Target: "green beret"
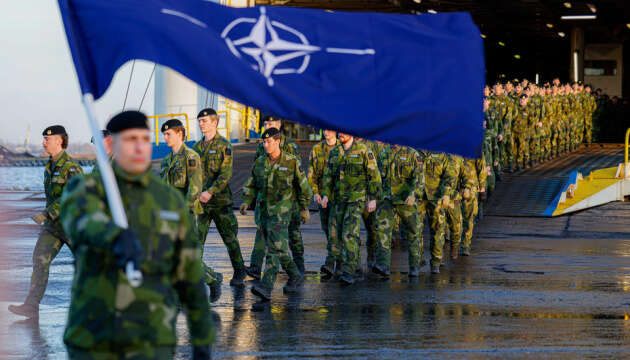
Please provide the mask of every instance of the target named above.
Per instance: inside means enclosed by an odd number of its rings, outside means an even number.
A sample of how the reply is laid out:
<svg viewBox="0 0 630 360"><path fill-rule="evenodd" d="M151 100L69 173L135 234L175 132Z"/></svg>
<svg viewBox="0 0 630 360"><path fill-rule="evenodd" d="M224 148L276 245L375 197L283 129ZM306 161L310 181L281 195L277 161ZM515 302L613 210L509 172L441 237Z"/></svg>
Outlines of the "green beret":
<svg viewBox="0 0 630 360"><path fill-rule="evenodd" d="M106 127L107 130L112 134L116 134L125 130L132 129L150 129L148 124L147 117L142 112L136 111L125 111L118 114L111 118Z"/></svg>
<svg viewBox="0 0 630 360"><path fill-rule="evenodd" d="M166 130L174 128L178 128L183 127L183 123L180 120L176 119L170 119L163 124L161 128L161 132L165 132Z"/></svg>
<svg viewBox="0 0 630 360"><path fill-rule="evenodd" d="M214 109L210 108L206 108L202 110L201 110L197 116L197 119L207 116L217 115L216 111Z"/></svg>
<svg viewBox="0 0 630 360"><path fill-rule="evenodd" d="M267 129L262 135L262 138L263 140L274 136L280 134L280 132L278 129L274 128L269 128L271 129Z"/></svg>
<svg viewBox="0 0 630 360"><path fill-rule="evenodd" d="M66 131L64 127L60 125L55 125L48 127L44 130L42 134L43 136L54 135L67 135Z"/></svg>

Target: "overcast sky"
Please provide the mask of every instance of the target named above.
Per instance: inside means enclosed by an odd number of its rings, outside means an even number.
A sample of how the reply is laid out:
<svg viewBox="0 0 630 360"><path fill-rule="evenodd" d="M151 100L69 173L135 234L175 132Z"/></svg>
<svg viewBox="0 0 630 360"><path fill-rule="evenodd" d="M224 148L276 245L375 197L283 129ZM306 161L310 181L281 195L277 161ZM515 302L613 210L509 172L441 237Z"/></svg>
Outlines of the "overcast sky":
<svg viewBox="0 0 630 360"><path fill-rule="evenodd" d="M56 0L27 0L25 1L6 1L0 14L0 110L0 139L15 142L23 142L27 133L27 126L31 126L31 143L41 143L43 129L49 125L58 124L65 126L70 136L70 141L84 142L89 140L91 136L81 101L81 95ZM119 69L109 90L96 104L97 115L103 127L109 117L122 109L131 68L131 62ZM126 108L138 108L154 65L146 62L136 62ZM154 110L154 94L153 79L141 109L148 114L152 114Z"/></svg>

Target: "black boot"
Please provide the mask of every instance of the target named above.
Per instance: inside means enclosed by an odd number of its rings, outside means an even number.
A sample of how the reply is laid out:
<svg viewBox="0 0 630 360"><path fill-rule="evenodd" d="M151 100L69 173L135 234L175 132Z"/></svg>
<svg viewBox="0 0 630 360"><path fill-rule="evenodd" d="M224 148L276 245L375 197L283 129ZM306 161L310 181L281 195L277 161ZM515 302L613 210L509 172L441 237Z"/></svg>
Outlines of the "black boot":
<svg viewBox="0 0 630 360"><path fill-rule="evenodd" d="M341 281L342 285L351 285L355 283L355 279L353 275L349 273L345 272L343 272L339 279Z"/></svg>
<svg viewBox="0 0 630 360"><path fill-rule="evenodd" d="M383 277L388 278L389 278L390 274L390 269L385 266L377 263L371 268L372 272L377 274Z"/></svg>
<svg viewBox="0 0 630 360"><path fill-rule="evenodd" d="M411 267L409 270L408 276L411 277L418 277L419 275L419 269L416 267Z"/></svg>
<svg viewBox="0 0 630 360"><path fill-rule="evenodd" d="M259 284L255 284L251 289L251 292L255 295L261 298L261 300L265 301L269 301L271 298L271 289L269 289Z"/></svg>
<svg viewBox="0 0 630 360"><path fill-rule="evenodd" d="M333 277L334 273L334 262L328 261L323 265L321 266L320 271L324 279L329 279Z"/></svg>
<svg viewBox="0 0 630 360"><path fill-rule="evenodd" d="M300 290L301 286L304 282L304 275L300 273L297 277L293 278L289 278L289 279L283 289L284 294L291 294L296 293Z"/></svg>
<svg viewBox="0 0 630 360"><path fill-rule="evenodd" d="M257 280L260 280L261 278L261 269L255 266L248 266L250 267L245 267L246 274L253 278Z"/></svg>
<svg viewBox="0 0 630 360"><path fill-rule="evenodd" d="M230 281L230 286L243 286L244 284L244 279L246 278L247 274L245 269L244 267L236 270L235 271L233 277Z"/></svg>
<svg viewBox="0 0 630 360"><path fill-rule="evenodd" d="M468 247L462 247L461 251L461 255L464 256L470 256L470 248Z"/></svg>

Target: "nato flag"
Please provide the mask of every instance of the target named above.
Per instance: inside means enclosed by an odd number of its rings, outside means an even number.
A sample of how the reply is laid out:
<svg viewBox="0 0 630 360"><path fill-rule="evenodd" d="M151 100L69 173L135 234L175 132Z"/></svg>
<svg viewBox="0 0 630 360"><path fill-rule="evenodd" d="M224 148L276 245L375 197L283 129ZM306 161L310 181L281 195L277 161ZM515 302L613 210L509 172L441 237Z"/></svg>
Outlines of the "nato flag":
<svg viewBox="0 0 630 360"><path fill-rule="evenodd" d="M59 0L60 9L82 92L91 94L97 99L105 93L117 69L131 59L144 59L172 68L202 86L229 98L277 116L315 127L335 130L362 137L429 150L456 153L469 157L479 157L483 135L483 91L485 74L482 37L468 13L448 13L413 15L335 12L284 7L231 8L200 0Z"/></svg>

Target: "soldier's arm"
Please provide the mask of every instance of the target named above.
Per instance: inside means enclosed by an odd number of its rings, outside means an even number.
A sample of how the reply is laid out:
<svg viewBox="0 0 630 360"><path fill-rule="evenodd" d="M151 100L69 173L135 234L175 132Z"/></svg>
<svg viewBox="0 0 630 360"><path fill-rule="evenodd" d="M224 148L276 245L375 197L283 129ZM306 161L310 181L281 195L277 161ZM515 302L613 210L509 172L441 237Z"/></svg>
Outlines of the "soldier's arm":
<svg viewBox="0 0 630 360"><path fill-rule="evenodd" d="M418 201L422 200L424 192L424 164L418 152L415 152L414 156L415 160L415 185L414 190L415 196Z"/></svg>
<svg viewBox="0 0 630 360"><path fill-rule="evenodd" d="M313 192L310 186L306 176L301 167L299 159L295 163L295 168L294 187L298 192L296 198L299 205L299 210L307 209L310 202L311 197L313 196Z"/></svg>
<svg viewBox="0 0 630 360"><path fill-rule="evenodd" d="M186 163L188 180L188 190L186 198L190 210L194 213L198 214L203 211L200 201L200 196L203 184L203 171L199 155L195 152L191 151Z"/></svg>
<svg viewBox="0 0 630 360"><path fill-rule="evenodd" d="M160 164L160 177L161 179L166 181L167 180L166 178L167 174L168 162L167 160L168 156L163 158Z"/></svg>
<svg viewBox="0 0 630 360"><path fill-rule="evenodd" d="M227 187L232 176L233 166L233 161L231 145L227 144L223 150L223 158L219 172L219 174L214 182L206 191L211 194L215 194L221 191L226 187Z"/></svg>
<svg viewBox="0 0 630 360"><path fill-rule="evenodd" d="M58 219L60 214L60 210L61 196L54 201L47 207L46 206L45 212L49 219L54 220ZM83 173L82 168L77 164L73 164L64 170L63 174L65 181L64 190L67 185L71 179L77 175L82 175Z"/></svg>
<svg viewBox="0 0 630 360"><path fill-rule="evenodd" d="M253 204L256 199L258 190L256 187L256 181L254 171L257 161L255 161L252 167L251 174L249 178L245 182L243 186L242 193L242 201L250 206Z"/></svg>
<svg viewBox="0 0 630 360"><path fill-rule="evenodd" d="M450 163L452 161L450 155L445 155L444 158L443 171L439 187L441 196L448 195L452 198L454 197L457 190L455 186L457 179L457 174L454 168Z"/></svg>
<svg viewBox="0 0 630 360"><path fill-rule="evenodd" d="M96 179L99 177L93 176L86 177L75 177L67 184L61 197L60 212L60 221L65 232L72 240L73 250L81 244L85 244L91 247L109 250L115 237L123 230L114 223L110 215L106 210L108 207L104 192L98 189Z"/></svg>
<svg viewBox="0 0 630 360"><path fill-rule="evenodd" d="M487 165L484 157L480 157L482 158L476 160L475 162L478 180L479 186L479 190L485 189L486 187L487 177L488 175L486 169Z"/></svg>
<svg viewBox="0 0 630 360"><path fill-rule="evenodd" d="M322 182L321 197L327 196L329 198L331 197L333 190L333 183L334 169L333 169L336 158L337 151L334 148L329 154L327 165L325 168L323 177Z"/></svg>
<svg viewBox="0 0 630 360"><path fill-rule="evenodd" d="M321 190L318 185L321 179L320 179L318 174L322 172L318 169L316 167L317 162L315 156L315 147L313 147L309 156L309 164L308 175L307 179L310 186L314 194L321 194Z"/></svg>
<svg viewBox="0 0 630 360"><path fill-rule="evenodd" d="M374 156L370 149L365 153L364 160L364 166L366 170L367 176L367 189L368 201L375 200L380 200L382 196L382 182L379 170Z"/></svg>
<svg viewBox="0 0 630 360"><path fill-rule="evenodd" d="M301 162L301 155L299 147L295 141L292 141L291 143L292 155L296 156Z"/></svg>
<svg viewBox="0 0 630 360"><path fill-rule="evenodd" d="M186 314L191 344L195 346L204 346L212 344L214 337L204 279L204 271L202 262L200 245L193 229L193 222L187 209L180 211L180 222L175 249L175 264L171 277L173 285L177 292L179 299Z"/></svg>

